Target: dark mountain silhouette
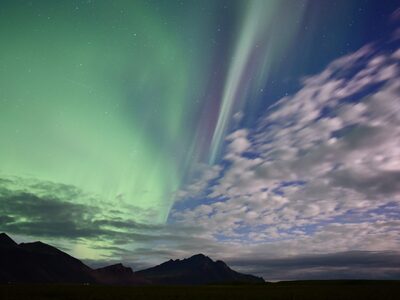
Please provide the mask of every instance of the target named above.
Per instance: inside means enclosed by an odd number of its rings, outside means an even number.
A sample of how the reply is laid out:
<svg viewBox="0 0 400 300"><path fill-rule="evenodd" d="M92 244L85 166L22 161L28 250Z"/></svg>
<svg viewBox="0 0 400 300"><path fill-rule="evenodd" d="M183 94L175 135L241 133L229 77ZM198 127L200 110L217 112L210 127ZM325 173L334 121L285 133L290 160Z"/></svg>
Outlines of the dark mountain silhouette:
<svg viewBox="0 0 400 300"><path fill-rule="evenodd" d="M92 270L87 266L77 259L49 245L39 242L17 244L10 238L6 235L2 233L0 241L0 282L42 282L55 283L60 282L71 283L96 282L91 274Z"/></svg>
<svg viewBox="0 0 400 300"><path fill-rule="evenodd" d="M205 255L199 254L183 260L171 260L154 267L134 273L131 268L118 264L96 269L91 268L79 260L56 248L47 244L40 242L24 243L18 244L5 234L1 232L0 237L0 283L70 283L85 284L83 283L118 285L172 284L197 284L220 283L233 283L237 282L250 283L265 282L262 278L239 273L231 269L222 261L215 262Z"/></svg>
<svg viewBox="0 0 400 300"><path fill-rule="evenodd" d="M114 272L114 276L107 276L107 272L94 270L87 266L79 260L54 247L41 242L25 243L17 244L9 237L3 233L0 236L0 282L33 283L90 283L113 284L144 284L147 280L141 279L128 268L130 272L123 272L123 275L118 274L118 269L109 268Z"/></svg>
<svg viewBox="0 0 400 300"><path fill-rule="evenodd" d="M198 254L189 258L181 260L170 260L159 265L148 269L136 272L138 274L148 279L154 283L163 284L199 284L222 283L260 283L265 281L262 278L237 272L228 267L222 260L214 261L210 258L202 254Z"/></svg>
<svg viewBox="0 0 400 300"><path fill-rule="evenodd" d="M120 263L108 266L94 270L94 275L98 282L101 283L119 285L129 285L144 284L148 284L151 282L145 279L134 273L130 267L125 267Z"/></svg>
<svg viewBox="0 0 400 300"><path fill-rule="evenodd" d="M11 239L8 235L4 233L0 233L0 248L13 247L17 246L17 243Z"/></svg>

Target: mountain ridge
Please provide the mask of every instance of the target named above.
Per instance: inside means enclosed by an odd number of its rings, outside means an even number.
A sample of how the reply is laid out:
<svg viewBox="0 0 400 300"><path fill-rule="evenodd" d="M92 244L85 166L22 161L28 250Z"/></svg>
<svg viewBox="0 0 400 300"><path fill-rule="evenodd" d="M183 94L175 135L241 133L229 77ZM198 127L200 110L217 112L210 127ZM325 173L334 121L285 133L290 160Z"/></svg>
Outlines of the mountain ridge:
<svg viewBox="0 0 400 300"><path fill-rule="evenodd" d="M214 261L209 257L203 254L197 254L183 259L169 260L153 267L135 272L131 268L119 263L95 269L88 266L78 259L55 247L39 241L28 243L17 243L5 233L0 233L0 283L69 283L113 285L181 284L186 285L196 285L200 284L242 282L251 283L265 282L262 278L237 272L220 260Z"/></svg>
<svg viewBox="0 0 400 300"><path fill-rule="evenodd" d="M15 241L11 239L8 235L4 233L0 233L0 247L12 247L18 245Z"/></svg>
<svg viewBox="0 0 400 300"><path fill-rule="evenodd" d="M259 283L264 282L263 278L237 272L233 270L224 262L220 260L214 261L209 257L200 253L184 259L170 260L156 266L136 272L136 273L150 280L155 283L162 284L181 284L185 285L192 284L210 284L242 282L245 283Z"/></svg>

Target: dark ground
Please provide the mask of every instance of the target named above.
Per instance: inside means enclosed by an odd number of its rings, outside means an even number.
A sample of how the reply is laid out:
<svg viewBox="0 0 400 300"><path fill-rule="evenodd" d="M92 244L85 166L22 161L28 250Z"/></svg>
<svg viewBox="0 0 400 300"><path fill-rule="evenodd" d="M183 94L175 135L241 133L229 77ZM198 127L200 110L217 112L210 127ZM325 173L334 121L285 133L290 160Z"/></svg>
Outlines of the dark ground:
<svg viewBox="0 0 400 300"><path fill-rule="evenodd" d="M391 299L396 300L400 299L400 281L306 281L302 282L284 282L261 285L192 286L156 286L134 287L100 286L56 285L0 285L0 300L22 299L26 300L35 299L80 299L101 300L105 299L116 300L132 299L139 300L150 300L154 299L167 300L172 299L176 300L181 299L197 300L216 299L231 300L248 299L311 300L316 299L320 300L329 299L361 299L365 300L372 299L387 300Z"/></svg>

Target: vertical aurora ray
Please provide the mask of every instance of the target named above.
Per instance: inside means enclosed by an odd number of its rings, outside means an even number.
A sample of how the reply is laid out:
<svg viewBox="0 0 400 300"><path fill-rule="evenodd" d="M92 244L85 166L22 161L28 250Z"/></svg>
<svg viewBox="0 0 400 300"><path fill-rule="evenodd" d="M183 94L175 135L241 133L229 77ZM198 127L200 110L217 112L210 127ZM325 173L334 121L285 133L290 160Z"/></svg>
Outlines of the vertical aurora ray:
<svg viewBox="0 0 400 300"><path fill-rule="evenodd" d="M3 42L0 54L0 137L4 146L0 148L0 173L2 177L13 176L74 186L91 195L105 213L107 207L119 210L124 217L143 222L164 223L175 200L173 194L190 178L191 171L200 162L216 162L233 113L245 107L256 107L258 97L257 92L267 79L270 66L286 46L302 13L302 8L286 13L281 1L208 2L204 4L189 1L183 8L179 2L170 5L120 0L111 3L107 1L61 2L49 5L48 1L24 2L4 1L0 8L0 38ZM216 78L220 84L210 83L210 74L221 68ZM216 34L222 21L226 24L224 36ZM276 24L286 24L277 34ZM176 15L186 17L176 21ZM230 60L226 53L234 53ZM221 21L221 9L225 19Z"/></svg>
<svg viewBox="0 0 400 300"><path fill-rule="evenodd" d="M260 91L264 86L269 74L271 66L277 62L282 56L292 37L300 23L301 18L306 5L298 3L296 4L285 1L269 0L271 1L255 0L253 1L246 1L242 3L244 12L234 52L226 78L217 123L212 138L210 152L209 163L212 164L216 162L219 156L225 135L228 129L234 113L243 109L245 105L256 107L257 102L260 98Z"/></svg>

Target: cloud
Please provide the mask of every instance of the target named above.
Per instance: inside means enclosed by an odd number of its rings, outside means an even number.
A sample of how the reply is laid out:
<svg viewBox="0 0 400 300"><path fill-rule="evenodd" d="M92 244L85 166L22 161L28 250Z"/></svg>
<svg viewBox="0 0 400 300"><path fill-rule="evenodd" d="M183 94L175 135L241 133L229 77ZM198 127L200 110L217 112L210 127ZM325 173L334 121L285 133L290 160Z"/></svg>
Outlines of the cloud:
<svg viewBox="0 0 400 300"><path fill-rule="evenodd" d="M398 8L391 14L390 19L393 22L399 22L400 20L400 7Z"/></svg>
<svg viewBox="0 0 400 300"><path fill-rule="evenodd" d="M234 260L228 261L231 265L255 274L263 274L267 280L284 280L337 279L391 279L400 277L400 253L392 251L375 252L361 251L344 252L332 253L320 255L296 256L279 259L258 259Z"/></svg>
<svg viewBox="0 0 400 300"><path fill-rule="evenodd" d="M372 45L367 45L359 50L334 61L318 74L304 78L300 90L296 93L283 98L270 107L254 129L239 129L226 138L228 143L220 176L208 185L204 191L208 196L206 202L194 207L173 210L171 219L180 224L198 226L220 242L231 243L226 255L232 252L257 254L258 246L263 254L302 255L354 250L373 251L393 250L399 247L400 225L397 221L400 201L400 108L399 50L392 53L379 51ZM234 243L245 244L246 251L234 247Z"/></svg>
<svg viewBox="0 0 400 300"><path fill-rule="evenodd" d="M179 202L200 197L204 195L206 189L210 182L218 177L222 168L221 166L217 165L212 166L204 164L197 164L194 171L192 172L191 177L188 184L186 184L183 188L176 192L175 201Z"/></svg>
<svg viewBox="0 0 400 300"><path fill-rule="evenodd" d="M94 207L85 205L62 201L52 197L41 197L34 194L22 191L12 191L3 189L0 193L0 203L1 201L0 213L3 217L0 220L2 230L7 232L24 235L53 237L66 238L93 237L101 234L101 230L93 226L92 221L98 209Z"/></svg>
<svg viewBox="0 0 400 300"><path fill-rule="evenodd" d="M82 258L95 257L99 261L105 261L109 259L118 260L138 260L133 255L129 256L128 252L136 254L136 248L151 247L157 248L157 244L166 249L172 245L186 244L189 240L188 236L197 234L196 238L190 239L195 243L202 243L204 238L196 227L141 223L136 221L125 211L120 211L108 206L74 187L61 184L30 179L24 179L12 177L4 178L0 179L0 230L16 236L23 240L39 239L48 242L68 251L77 251L70 253ZM108 246L114 244L114 248Z"/></svg>

